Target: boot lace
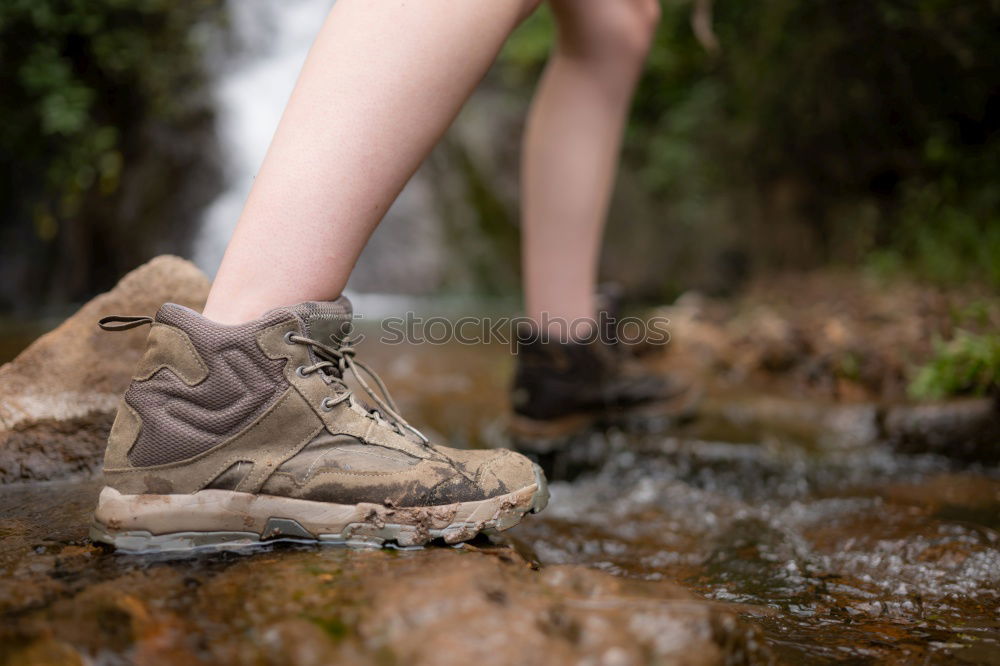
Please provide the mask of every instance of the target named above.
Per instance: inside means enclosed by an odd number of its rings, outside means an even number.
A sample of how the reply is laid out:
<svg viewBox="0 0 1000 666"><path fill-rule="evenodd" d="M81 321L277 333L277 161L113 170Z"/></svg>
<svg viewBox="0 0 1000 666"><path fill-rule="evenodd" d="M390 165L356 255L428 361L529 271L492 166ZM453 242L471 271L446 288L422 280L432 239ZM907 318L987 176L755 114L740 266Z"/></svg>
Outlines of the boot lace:
<svg viewBox="0 0 1000 666"><path fill-rule="evenodd" d="M429 444L429 439L400 415L398 408L383 380L366 364L355 358L356 351L350 338L344 338L334 347L310 338L290 333L285 337L288 342L310 346L320 360L312 365L302 366L298 371L305 376L320 372L335 391L335 397L328 397L323 402L324 409L331 409L342 402L353 401L353 391L346 382L345 377L348 372L377 406L378 410L365 410L369 416L381 424L388 424L401 434L401 429L405 429L418 437L424 445ZM377 393L365 379L364 374L379 388Z"/></svg>

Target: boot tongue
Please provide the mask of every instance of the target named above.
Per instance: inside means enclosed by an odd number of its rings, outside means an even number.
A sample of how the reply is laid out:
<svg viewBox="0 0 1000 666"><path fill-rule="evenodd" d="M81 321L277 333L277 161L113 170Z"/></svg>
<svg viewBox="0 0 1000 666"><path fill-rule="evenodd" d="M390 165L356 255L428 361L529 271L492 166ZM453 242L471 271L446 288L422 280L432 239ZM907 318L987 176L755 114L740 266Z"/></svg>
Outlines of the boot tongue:
<svg viewBox="0 0 1000 666"><path fill-rule="evenodd" d="M311 301L285 308L302 322L305 336L323 344L336 347L350 334L352 329L353 309L352 304L344 295L336 300L327 302ZM376 411L372 406L355 394L353 399L363 411ZM331 361L334 359L320 357L315 349L309 348L309 355L316 361L326 360ZM343 379L340 369L328 368L324 371Z"/></svg>
<svg viewBox="0 0 1000 666"><path fill-rule="evenodd" d="M337 345L350 334L352 326L353 310L351 303L346 297L342 296L335 301L325 302L314 301L304 302L287 309L303 322L305 336L327 345Z"/></svg>

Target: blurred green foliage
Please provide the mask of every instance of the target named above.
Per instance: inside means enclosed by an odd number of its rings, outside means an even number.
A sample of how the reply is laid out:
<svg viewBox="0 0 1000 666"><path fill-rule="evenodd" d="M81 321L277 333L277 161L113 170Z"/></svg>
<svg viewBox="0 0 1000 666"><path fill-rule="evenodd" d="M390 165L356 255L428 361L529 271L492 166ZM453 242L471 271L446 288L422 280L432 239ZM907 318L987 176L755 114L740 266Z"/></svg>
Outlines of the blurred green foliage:
<svg viewBox="0 0 1000 666"><path fill-rule="evenodd" d="M1000 287L1000 21L1000 0L844 0L829 2L715 0L713 24L722 52L710 54L692 34L690 0L663 0L663 17L628 127L619 198L632 199L618 212L630 225L608 239L614 274L653 265L654 297L663 298L721 275L721 287L738 283L747 271L846 263L889 274L901 271L957 286L972 281ZM225 0L4 0L0 12L0 309L84 298L109 285L122 273L157 252L185 252L201 208L220 186L206 55L225 24ZM471 174L460 193L481 216L486 249L476 255L487 290L509 289L508 281L493 285L494 266L516 262L516 230L509 204L494 186L498 171L514 173L515 150L492 172L459 156L456 163ZM550 50L554 33L552 16L544 8L519 29L503 51L497 72L505 90L526 101ZM632 285L651 279L636 271Z"/></svg>
<svg viewBox="0 0 1000 666"><path fill-rule="evenodd" d="M699 227L704 236L732 234L756 268L806 267L827 262L869 265L888 271L903 270L944 283L983 282L1000 288L1000 38L1000 3L996 0L845 0L830 2L715 0L714 26L722 51L714 56L697 42L690 26L691 2L663 2L663 18L629 124L624 162L667 213L672 228ZM553 32L551 15L540 13L528 21L509 43L500 61L507 82L531 82L543 66ZM794 235L776 231L790 225L798 228ZM781 241L790 245L783 254L774 249Z"/></svg>
<svg viewBox="0 0 1000 666"><path fill-rule="evenodd" d="M953 339L946 341L936 340L933 358L919 370L909 388L912 397L920 399L936 399L954 395L983 395L997 390L1000 385L1000 333L992 332L978 334L959 329Z"/></svg>
<svg viewBox="0 0 1000 666"><path fill-rule="evenodd" d="M933 352L926 363L916 368L913 379L908 388L911 397L919 399L937 399L955 395L983 395L997 392L1000 387L1000 311L995 300L979 299L967 303L951 312L952 332L945 336L936 336L933 342Z"/></svg>
<svg viewBox="0 0 1000 666"><path fill-rule="evenodd" d="M224 0L103 0L6 0L0 6L0 144L0 234L9 253L3 253L5 283L19 285L20 293L0 292L0 303L34 298L73 299L103 285L147 256L157 234L173 242L177 234L154 216L142 220L135 214L155 207L165 193L184 189L170 179L194 164L190 155L160 149L175 132L197 137L211 117L203 55L210 32L199 29L222 20ZM67 293L58 293L58 279L66 283ZM31 265L45 264L52 269L42 273ZM134 171L132 191L125 187Z"/></svg>

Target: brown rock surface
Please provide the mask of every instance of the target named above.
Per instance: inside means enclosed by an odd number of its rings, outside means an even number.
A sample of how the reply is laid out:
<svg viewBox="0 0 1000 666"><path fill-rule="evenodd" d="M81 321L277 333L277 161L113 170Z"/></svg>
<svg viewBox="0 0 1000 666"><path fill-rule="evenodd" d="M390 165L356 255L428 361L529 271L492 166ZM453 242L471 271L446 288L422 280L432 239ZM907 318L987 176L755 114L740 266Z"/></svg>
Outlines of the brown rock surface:
<svg viewBox="0 0 1000 666"><path fill-rule="evenodd" d="M934 354L934 338L951 339L957 326L982 333L1000 325L1000 304L994 295L971 287L947 290L901 280L886 282L855 272L831 270L760 278L736 298L716 299L692 292L681 296L673 305L657 309L656 314L670 320L671 340L663 355L669 369L699 378L718 389L754 387L758 391L849 403L866 402L896 403L907 399L907 387L915 370Z"/></svg>
<svg viewBox="0 0 1000 666"><path fill-rule="evenodd" d="M992 398L967 398L930 403L895 406L889 409L884 420L886 435L900 450L918 452L932 452L956 458L986 461L1000 460L1000 400Z"/></svg>
<svg viewBox="0 0 1000 666"><path fill-rule="evenodd" d="M671 582L626 580L582 566L562 565L537 569L512 547L487 545L405 551L283 547L239 555L231 553L148 557L114 555L85 542L86 516L99 486L91 481L42 494L27 484L8 488L0 503L13 511L14 519L1 519L0 560L0 663L377 664L519 664L592 664L597 665L769 663L758 631L740 620L725 605L702 601ZM62 507L45 525L37 522L56 507Z"/></svg>
<svg viewBox="0 0 1000 666"><path fill-rule="evenodd" d="M99 330L96 320L110 314L152 315L165 300L200 309L207 295L209 279L192 264L175 256L160 256L125 275L115 288L91 300L59 327L35 341L15 359L0 368L0 483L22 480L56 478L78 472L89 472L97 466L120 394L125 390L146 338L146 330L139 329L113 335Z"/></svg>

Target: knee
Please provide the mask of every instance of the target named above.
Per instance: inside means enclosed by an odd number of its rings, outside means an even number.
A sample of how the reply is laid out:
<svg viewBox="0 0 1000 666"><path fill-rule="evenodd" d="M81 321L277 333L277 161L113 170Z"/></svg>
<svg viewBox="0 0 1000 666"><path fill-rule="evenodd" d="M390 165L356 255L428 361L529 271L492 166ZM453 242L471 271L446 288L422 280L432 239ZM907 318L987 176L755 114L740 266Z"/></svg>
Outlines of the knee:
<svg viewBox="0 0 1000 666"><path fill-rule="evenodd" d="M617 15L606 23L606 37L611 47L624 58L642 62L645 59L653 42L660 17L661 11L659 0L620 0L610 3Z"/></svg>
<svg viewBox="0 0 1000 666"><path fill-rule="evenodd" d="M605 62L617 62L623 66L634 67L644 61L653 42L660 17L660 0L591 0L583 2L579 0L554 0L553 4L560 27L560 32L564 46L577 55L598 58Z"/></svg>

